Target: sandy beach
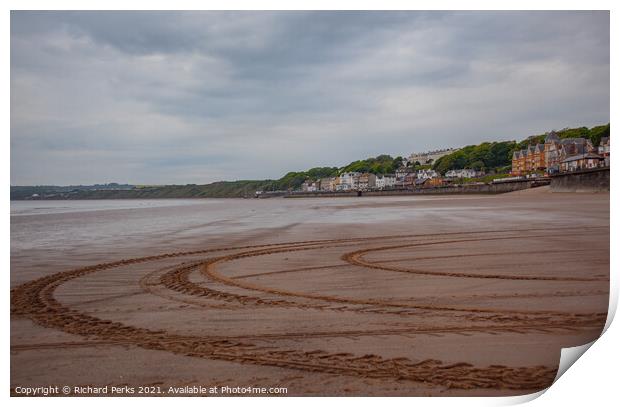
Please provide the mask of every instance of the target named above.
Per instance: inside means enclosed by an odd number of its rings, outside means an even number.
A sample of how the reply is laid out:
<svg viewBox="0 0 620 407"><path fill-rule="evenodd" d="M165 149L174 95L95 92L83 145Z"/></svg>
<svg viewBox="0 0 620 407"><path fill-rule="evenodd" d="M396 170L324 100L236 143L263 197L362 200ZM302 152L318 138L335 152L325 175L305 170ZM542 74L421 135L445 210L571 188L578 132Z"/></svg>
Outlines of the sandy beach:
<svg viewBox="0 0 620 407"><path fill-rule="evenodd" d="M212 386L286 388L288 396L407 396L514 395L533 393L549 386L556 376L561 348L581 345L597 338L606 320L609 288L609 194L560 194L542 188L503 195L296 199L163 201L159 203L102 203L28 202L11 208L11 388L22 386L151 386L166 392L170 386Z"/></svg>

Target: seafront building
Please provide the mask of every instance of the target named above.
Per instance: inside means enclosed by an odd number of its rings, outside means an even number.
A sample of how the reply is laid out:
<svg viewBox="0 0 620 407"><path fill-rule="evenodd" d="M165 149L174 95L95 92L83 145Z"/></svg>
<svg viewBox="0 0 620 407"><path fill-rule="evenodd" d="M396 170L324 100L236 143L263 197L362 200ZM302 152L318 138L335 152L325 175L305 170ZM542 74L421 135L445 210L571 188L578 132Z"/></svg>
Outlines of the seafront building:
<svg viewBox="0 0 620 407"><path fill-rule="evenodd" d="M415 178L415 175L414 170L409 167L399 167L395 172L395 182L396 186L404 186L406 181L407 177L410 177L413 173Z"/></svg>
<svg viewBox="0 0 620 407"><path fill-rule="evenodd" d="M402 181L402 183L396 185L403 188L410 189L414 187L418 179L417 177L417 173L413 172L411 172L406 174Z"/></svg>
<svg viewBox="0 0 620 407"><path fill-rule="evenodd" d="M359 178L361 174L358 172L343 172L339 177L339 182L337 185L337 190L341 190L345 191L350 190L357 190L359 185Z"/></svg>
<svg viewBox="0 0 620 407"><path fill-rule="evenodd" d="M375 181L375 188L380 190L387 189L391 189L395 187L396 183L396 176L393 174L386 174L384 175L377 175Z"/></svg>
<svg viewBox="0 0 620 407"><path fill-rule="evenodd" d="M520 176L537 172L543 172L547 174L609 166L609 137L602 138L599 147L595 148L590 140L585 138L572 138L560 139L555 132L551 132L545 137L544 144L529 145L526 149L513 152L511 176Z"/></svg>
<svg viewBox="0 0 620 407"><path fill-rule="evenodd" d="M560 164L560 172L566 172L575 171L583 169L589 169L598 168L604 166L605 159L601 156L597 154L593 153L585 153L571 156L563 160Z"/></svg>
<svg viewBox="0 0 620 407"><path fill-rule="evenodd" d="M309 180L305 181L301 187L301 191L306 192L314 192L321 191L325 192L342 191L350 191L354 190L363 191L394 188L396 185L396 176L393 174L382 174L378 175L370 173L346 172L336 177L328 177L319 179L315 181ZM414 174L410 172L408 174Z"/></svg>
<svg viewBox="0 0 620 407"><path fill-rule="evenodd" d="M428 179L437 178L440 176L435 170L429 169L421 169L423 170L418 170L416 173L416 178L419 179Z"/></svg>
<svg viewBox="0 0 620 407"><path fill-rule="evenodd" d="M336 181L336 177L330 177L326 178L322 178L318 181L319 183L319 190L322 191L331 191L335 190Z"/></svg>
<svg viewBox="0 0 620 407"><path fill-rule="evenodd" d="M345 172L336 177L328 177L315 180L306 180L301 187L301 191L306 192L315 192L319 191L330 192L362 191L395 189L402 189L423 188L442 185L450 180L442 179L441 174L431 169L424 169L416 171L409 167L402 167L397 169L395 174L380 174L353 172ZM474 170L454 170L459 174L477 174Z"/></svg>
<svg viewBox="0 0 620 407"><path fill-rule="evenodd" d="M371 173L364 173L359 175L358 180L358 185L357 189L361 191L369 190L370 189L374 189L376 184L376 175Z"/></svg>
<svg viewBox="0 0 620 407"><path fill-rule="evenodd" d="M440 177L434 177L432 178L419 178L415 180L415 184L414 184L416 188L428 188L437 187L442 185L446 182Z"/></svg>
<svg viewBox="0 0 620 407"><path fill-rule="evenodd" d="M307 181L303 183L301 188L303 192L315 192L319 190L319 184L320 183L316 182Z"/></svg>
<svg viewBox="0 0 620 407"><path fill-rule="evenodd" d="M474 178L483 175L483 173L479 171L477 171L473 169L456 169L454 170L450 170L445 173L445 177L448 178Z"/></svg>

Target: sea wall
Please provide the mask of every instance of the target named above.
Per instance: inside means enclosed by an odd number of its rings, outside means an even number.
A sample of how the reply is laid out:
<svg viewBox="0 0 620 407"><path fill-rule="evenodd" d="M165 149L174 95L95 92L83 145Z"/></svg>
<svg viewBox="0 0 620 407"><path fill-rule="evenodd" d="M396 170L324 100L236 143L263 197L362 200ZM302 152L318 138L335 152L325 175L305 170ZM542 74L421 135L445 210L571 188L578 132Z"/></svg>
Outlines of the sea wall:
<svg viewBox="0 0 620 407"><path fill-rule="evenodd" d="M413 195L430 195L453 194L498 194L516 191L549 184L549 180L545 179L537 180L518 180L486 184L466 185L456 185L415 189L411 190L405 189L400 189L377 191L366 191L360 192L356 191L338 192L329 192L325 191L319 192L297 192L284 196L288 198L334 197L374 196L390 196Z"/></svg>
<svg viewBox="0 0 620 407"><path fill-rule="evenodd" d="M609 168L604 168L602 169L593 169L555 175L551 177L551 181L550 188L552 192L605 192L610 190L610 172Z"/></svg>

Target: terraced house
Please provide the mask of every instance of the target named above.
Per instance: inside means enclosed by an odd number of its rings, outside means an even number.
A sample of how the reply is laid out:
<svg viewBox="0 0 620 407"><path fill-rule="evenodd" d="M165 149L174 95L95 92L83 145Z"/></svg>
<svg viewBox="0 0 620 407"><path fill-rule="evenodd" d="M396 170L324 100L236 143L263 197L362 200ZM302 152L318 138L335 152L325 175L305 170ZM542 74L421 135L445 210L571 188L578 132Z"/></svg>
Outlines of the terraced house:
<svg viewBox="0 0 620 407"><path fill-rule="evenodd" d="M545 158L546 160L545 148L545 144L539 144L535 145L531 145L527 148L513 153L512 162L512 175L522 175L539 170L544 170L546 167Z"/></svg>
<svg viewBox="0 0 620 407"><path fill-rule="evenodd" d="M363 173L359 175L358 182L358 190L365 190L374 189L376 185L376 175L371 173Z"/></svg>
<svg viewBox="0 0 620 407"><path fill-rule="evenodd" d="M517 176L524 175L538 171L543 171L547 174L551 174L563 171L573 171L578 169L593 168L600 166L604 166L606 162L603 157L596 154L597 151L590 140L585 138L572 138L560 139L553 131L546 136L544 144L529 145L528 148L513 152L511 174ZM608 140L604 141L608 144Z"/></svg>
<svg viewBox="0 0 620 407"><path fill-rule="evenodd" d="M341 190L345 191L350 190L357 190L359 183L359 176L362 175L358 172L343 172L339 177L339 182L337 185L337 190Z"/></svg>
<svg viewBox="0 0 620 407"><path fill-rule="evenodd" d="M375 185L376 189L389 189L394 187L396 183L396 176L391 174L387 174L383 175L379 174L378 176L377 174L375 181Z"/></svg>

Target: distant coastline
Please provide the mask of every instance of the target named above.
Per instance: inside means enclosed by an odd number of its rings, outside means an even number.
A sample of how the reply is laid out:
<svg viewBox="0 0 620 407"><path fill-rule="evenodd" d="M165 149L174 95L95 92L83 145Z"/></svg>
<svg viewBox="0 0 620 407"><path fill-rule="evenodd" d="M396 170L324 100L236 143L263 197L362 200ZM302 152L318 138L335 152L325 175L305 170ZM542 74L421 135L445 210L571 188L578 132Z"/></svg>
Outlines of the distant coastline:
<svg viewBox="0 0 620 407"><path fill-rule="evenodd" d="M317 167L306 171L290 172L276 180L252 180L220 181L207 184L165 185L138 185L111 183L107 184L64 186L10 186L10 200L84 200L107 199L163 199L186 198L252 198L256 196L256 191L263 191L272 196L279 196L300 190L305 181L356 171L377 174L392 173L403 167L418 169L433 170L443 174L447 171L468 168L488 171L487 179L471 180L473 184L489 184L493 178L500 178L508 176L513 152L518 151L533 143L540 143L547 133L528 137L520 142L510 141L483 143L458 149L439 150L435 152L421 153L414 153L407 158L384 155L352 162L344 167ZM560 138L580 137L588 139L596 146L600 143L601 138L610 136L610 124L591 127L566 128L556 132ZM413 161L421 157L430 157L439 152L444 152L428 162Z"/></svg>

